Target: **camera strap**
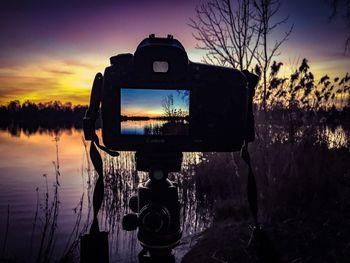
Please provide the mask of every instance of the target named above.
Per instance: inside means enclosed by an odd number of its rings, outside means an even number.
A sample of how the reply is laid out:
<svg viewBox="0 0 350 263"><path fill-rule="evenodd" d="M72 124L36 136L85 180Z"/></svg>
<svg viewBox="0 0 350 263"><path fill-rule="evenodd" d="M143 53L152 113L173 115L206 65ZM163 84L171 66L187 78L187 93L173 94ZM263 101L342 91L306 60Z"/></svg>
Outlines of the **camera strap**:
<svg viewBox="0 0 350 263"><path fill-rule="evenodd" d="M263 228L258 221L258 213L257 190L256 181L254 173L252 168L251 163L250 155L248 151L248 142L245 142L241 150L241 157L246 163L248 167L248 180L247 187L248 201L250 208L254 221L254 227L252 227L252 231L248 246L252 243L252 240L255 245L257 256L260 262L278 263L281 262L279 255L267 232Z"/></svg>
<svg viewBox="0 0 350 263"><path fill-rule="evenodd" d="M247 193L249 206L254 220L255 227L259 227L258 218L258 210L257 193L257 189L255 176L252 168L251 163L250 155L248 149L248 143L249 142L245 141L241 149L241 156L243 160L244 160L248 167L248 172Z"/></svg>
<svg viewBox="0 0 350 263"><path fill-rule="evenodd" d="M99 116L99 111L101 100L102 91L103 83L103 77L101 73L97 73L94 80L91 92L90 103L83 120L83 128L85 140L91 141L90 148L90 158L94 168L98 175L93 195L93 222L90 229L90 234L95 234L99 233L99 226L97 216L100 209L101 208L104 195L103 170L103 164L101 156L97 148L101 149L110 155L114 157L120 156L118 152L111 150L100 144L95 128L95 123Z"/></svg>

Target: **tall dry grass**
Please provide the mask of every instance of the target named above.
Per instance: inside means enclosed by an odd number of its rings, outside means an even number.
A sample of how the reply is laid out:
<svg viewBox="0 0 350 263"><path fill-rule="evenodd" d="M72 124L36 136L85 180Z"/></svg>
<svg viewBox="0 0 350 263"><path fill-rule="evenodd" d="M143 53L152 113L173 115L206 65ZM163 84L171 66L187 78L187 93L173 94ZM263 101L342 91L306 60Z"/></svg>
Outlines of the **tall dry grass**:
<svg viewBox="0 0 350 263"><path fill-rule="evenodd" d="M256 141L250 144L250 152L258 189L259 217L282 262L347 262L350 256L350 245L349 241L350 229L350 155L349 130L342 126L325 126L317 122L309 122L306 126L302 121L294 122L288 118L278 123L267 114L257 118ZM198 200L204 200L213 206L214 221L211 228L204 233L201 240L184 258L184 262L203 262L203 260L220 260L224 262L258 262L255 251L249 244L250 236L248 226L252 221L248 205L246 189L247 183L247 168L238 153L204 153L202 160L195 168L195 174Z"/></svg>

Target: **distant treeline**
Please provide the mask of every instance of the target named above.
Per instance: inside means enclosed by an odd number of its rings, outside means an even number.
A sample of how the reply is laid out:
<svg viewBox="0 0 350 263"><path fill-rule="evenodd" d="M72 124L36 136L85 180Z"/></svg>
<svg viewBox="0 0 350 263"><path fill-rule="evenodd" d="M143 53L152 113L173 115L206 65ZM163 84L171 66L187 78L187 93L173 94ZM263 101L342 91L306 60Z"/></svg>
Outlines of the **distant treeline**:
<svg viewBox="0 0 350 263"><path fill-rule="evenodd" d="M17 100L11 102L5 106L0 106L0 124L1 128L16 127L23 128L35 131L40 127L48 129L71 128L75 128L79 129L82 128L82 120L87 109L87 106L77 105L73 106L72 103L62 103L59 101L55 101L37 104L29 101L26 101L22 104Z"/></svg>
<svg viewBox="0 0 350 263"><path fill-rule="evenodd" d="M58 131L61 129L82 129L82 121L87 109L87 105L72 105L72 103L62 103L59 101L55 101L43 103L37 103L26 101L21 104L18 100L14 100L6 105L0 106L0 129L5 130L16 136L21 130L26 134L33 134L37 132L48 131ZM272 104L267 111L260 110L259 104L255 104L255 120L257 124L264 123L267 118L274 123L282 125L291 122L295 125L322 124L341 124L349 128L350 122L350 107L346 106L339 109L333 105L332 107L283 107L282 104ZM122 116L122 120L148 120L151 118L142 116L132 117ZM160 117L161 120L168 120L173 117ZM96 128L101 127L98 121ZM188 119L188 116L180 118L183 119Z"/></svg>

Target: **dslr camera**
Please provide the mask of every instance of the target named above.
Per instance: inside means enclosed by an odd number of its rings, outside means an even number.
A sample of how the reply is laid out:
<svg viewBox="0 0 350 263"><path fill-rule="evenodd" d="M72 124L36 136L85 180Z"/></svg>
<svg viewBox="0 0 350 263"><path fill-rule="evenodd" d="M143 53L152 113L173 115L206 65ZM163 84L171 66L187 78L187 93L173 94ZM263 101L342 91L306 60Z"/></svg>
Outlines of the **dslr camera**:
<svg viewBox="0 0 350 263"><path fill-rule="evenodd" d="M247 71L240 71L236 69L191 62L182 44L170 35L165 38L161 38L151 35L139 44L134 54L120 54L110 58L111 65L105 69L102 87L100 94L102 123L102 135L104 144L107 148L118 151L136 151L136 170L149 172L149 180L138 188L138 194L130 199L129 206L133 212L123 217L123 229L128 230L138 229L138 239L151 256L163 259L165 254L170 255L170 250L179 243L182 234L180 219L180 205L178 201L177 185L166 178L169 172L181 171L182 152L206 151L221 152L239 151L244 143L254 140L254 118L252 108L252 100L259 77Z"/></svg>
<svg viewBox="0 0 350 263"><path fill-rule="evenodd" d="M254 137L254 118L252 110L252 100L258 77L247 71L242 72L237 69L196 63L189 61L187 54L181 43L170 35L166 38L159 38L151 35L139 44L134 54L120 54L110 58L111 65L105 69L102 96L102 121L103 125L102 134L104 144L109 148L115 150L140 151L138 150L191 152L198 151L228 152L240 150L244 141L252 141Z"/></svg>

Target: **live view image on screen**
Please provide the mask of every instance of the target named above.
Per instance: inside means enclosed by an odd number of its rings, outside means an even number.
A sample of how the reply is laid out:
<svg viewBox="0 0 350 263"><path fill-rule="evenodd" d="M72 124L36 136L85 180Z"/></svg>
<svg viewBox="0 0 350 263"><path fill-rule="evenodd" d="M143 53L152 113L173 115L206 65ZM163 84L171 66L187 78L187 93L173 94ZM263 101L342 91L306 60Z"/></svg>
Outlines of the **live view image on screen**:
<svg viewBox="0 0 350 263"><path fill-rule="evenodd" d="M187 136L189 132L189 100L190 94L189 90L173 90L151 89L130 89L122 88L121 91L121 135L183 135Z"/></svg>

